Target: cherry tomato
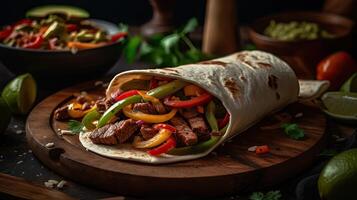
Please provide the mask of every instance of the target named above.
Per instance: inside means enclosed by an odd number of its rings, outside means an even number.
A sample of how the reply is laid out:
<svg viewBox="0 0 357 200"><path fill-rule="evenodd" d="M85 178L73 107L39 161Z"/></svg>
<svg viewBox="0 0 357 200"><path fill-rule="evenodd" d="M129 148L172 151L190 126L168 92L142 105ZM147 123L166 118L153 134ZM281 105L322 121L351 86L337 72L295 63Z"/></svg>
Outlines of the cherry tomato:
<svg viewBox="0 0 357 200"><path fill-rule="evenodd" d="M357 66L356 62L347 52L341 51L333 54L327 57L321 61L320 62L317 67L317 80L329 80L331 84L329 89L335 90L339 88L347 78L351 76L354 72L357 72Z"/></svg>

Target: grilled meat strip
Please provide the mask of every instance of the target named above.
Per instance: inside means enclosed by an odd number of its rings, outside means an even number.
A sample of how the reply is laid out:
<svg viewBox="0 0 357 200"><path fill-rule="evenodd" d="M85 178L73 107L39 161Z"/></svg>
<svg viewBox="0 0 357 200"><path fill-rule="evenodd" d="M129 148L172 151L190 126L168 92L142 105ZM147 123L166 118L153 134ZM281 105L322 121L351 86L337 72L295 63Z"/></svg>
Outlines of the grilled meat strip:
<svg viewBox="0 0 357 200"><path fill-rule="evenodd" d="M179 117L180 116L175 116L169 121L175 126L176 130L176 136L179 142L184 145L188 146L196 144L198 140L197 136L188 125L183 118Z"/></svg>
<svg viewBox="0 0 357 200"><path fill-rule="evenodd" d="M202 116L198 116L191 118L187 119L192 129L197 135L199 140L202 141L208 140L210 138L210 134L208 128L204 119Z"/></svg>
<svg viewBox="0 0 357 200"><path fill-rule="evenodd" d="M100 144L113 145L119 143L123 143L127 140L137 131L138 127L138 126L133 119L126 119L128 120L123 120L118 122L114 124L108 124L100 128L93 131L89 136L93 143Z"/></svg>
<svg viewBox="0 0 357 200"><path fill-rule="evenodd" d="M158 130L154 129L151 125L145 124L143 124L140 129L140 132L143 138L146 140L150 139L155 136L158 132Z"/></svg>
<svg viewBox="0 0 357 200"><path fill-rule="evenodd" d="M55 119L61 121L67 120L71 118L70 117L68 113L68 105L61 107L55 110L54 115Z"/></svg>
<svg viewBox="0 0 357 200"><path fill-rule="evenodd" d="M138 103L134 104L133 109L133 111L137 111L142 112L148 114L156 114L156 111L153 105L152 104L147 102L148 103Z"/></svg>

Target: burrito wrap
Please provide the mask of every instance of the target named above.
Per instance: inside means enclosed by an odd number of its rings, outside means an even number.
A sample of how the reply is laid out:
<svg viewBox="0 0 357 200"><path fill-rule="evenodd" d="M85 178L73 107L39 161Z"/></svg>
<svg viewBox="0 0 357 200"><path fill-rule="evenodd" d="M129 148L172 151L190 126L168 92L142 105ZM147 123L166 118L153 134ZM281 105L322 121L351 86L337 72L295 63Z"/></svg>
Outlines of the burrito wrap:
<svg viewBox="0 0 357 200"><path fill-rule="evenodd" d="M219 139L221 140L208 150L199 154L178 156L165 154L161 156L151 156L144 151L135 149L129 144L122 144L115 146L110 146L93 144L87 137L89 133L82 133L80 139L83 145L88 149L101 155L113 158L156 164L163 163L168 163L199 158L205 156L222 143L239 134L253 125L267 115L276 111L297 100L299 89L298 81L294 72L285 62L271 54L259 51L244 51L221 58L194 64L190 64L172 68L137 70L126 71L115 76L110 83L106 92L107 97L118 91L123 84L134 79L149 79L153 76L166 77L183 80L192 83L201 87L220 100L231 116L226 133Z"/></svg>

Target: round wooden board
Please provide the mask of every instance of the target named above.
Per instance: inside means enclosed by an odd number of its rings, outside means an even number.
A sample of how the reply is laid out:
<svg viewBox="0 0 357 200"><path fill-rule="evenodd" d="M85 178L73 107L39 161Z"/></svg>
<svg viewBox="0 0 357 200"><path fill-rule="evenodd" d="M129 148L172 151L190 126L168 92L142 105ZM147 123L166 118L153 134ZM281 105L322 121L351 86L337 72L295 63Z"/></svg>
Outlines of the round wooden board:
<svg viewBox="0 0 357 200"><path fill-rule="evenodd" d="M94 87L94 83L90 82L63 90L49 97L36 106L28 117L26 128L28 142L34 153L44 164L61 175L76 181L112 192L124 195L144 196L151 195L169 195L180 194L206 196L226 195L245 190L250 190L273 185L294 176L309 166L323 147L325 140L325 135L326 120L324 116L318 109L297 103L289 106L282 111L292 114L303 113L304 116L293 120L304 130L306 135L305 139L299 141L288 138L281 129L269 130L261 130L262 126L268 124L271 116L230 141L221 146L213 153L201 159L171 164L159 165L151 165L110 159L85 150L80 143L77 136L57 136L56 129L67 125L53 120L52 115L54 110L71 99L73 94L83 91L93 94L104 94L104 87ZM258 155L247 150L251 146L268 144L272 151L264 155ZM44 146L51 142L56 146L50 150Z"/></svg>

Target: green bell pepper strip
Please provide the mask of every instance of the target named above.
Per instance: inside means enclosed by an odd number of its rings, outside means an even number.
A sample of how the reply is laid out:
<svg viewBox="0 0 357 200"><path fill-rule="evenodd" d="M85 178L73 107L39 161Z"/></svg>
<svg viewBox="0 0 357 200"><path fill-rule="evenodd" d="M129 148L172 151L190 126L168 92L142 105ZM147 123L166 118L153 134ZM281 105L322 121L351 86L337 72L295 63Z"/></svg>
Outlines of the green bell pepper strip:
<svg viewBox="0 0 357 200"><path fill-rule="evenodd" d="M92 130L96 128L96 127L93 123L94 121L99 119L101 116L101 114L96 110L98 109L95 109L89 112L84 116L82 120L82 124L87 128L85 129Z"/></svg>
<svg viewBox="0 0 357 200"><path fill-rule="evenodd" d="M207 150L213 146L218 142L221 137L222 136L210 136L212 137L208 140L193 146L184 147L178 148L174 148L170 150L167 154L176 155L181 155L196 154L201 153ZM228 123L224 128L219 131L223 135L226 131L228 127Z"/></svg>
<svg viewBox="0 0 357 200"><path fill-rule="evenodd" d="M102 116L99 120L97 126L98 128L102 127L110 121L115 114L121 110L126 106L135 103L139 103L142 99L143 98L139 95L135 95L126 98L117 102L110 107ZM179 80L176 80L169 83L162 85L147 92L148 95L161 99L178 91L184 87L187 83L184 82Z"/></svg>
<svg viewBox="0 0 357 200"><path fill-rule="evenodd" d="M217 120L215 116L215 107L216 107L214 102L212 101L210 101L207 106L205 115L206 119L210 126L212 131L217 131L219 130Z"/></svg>

